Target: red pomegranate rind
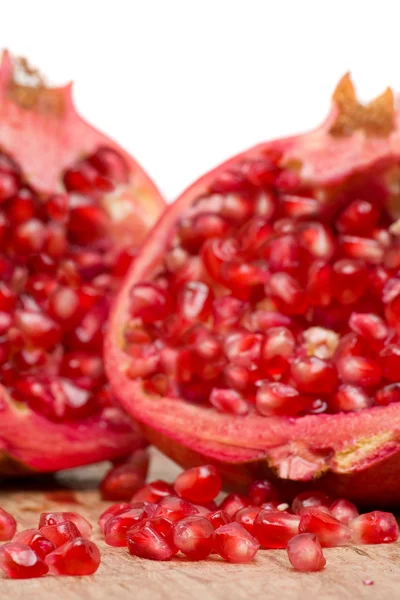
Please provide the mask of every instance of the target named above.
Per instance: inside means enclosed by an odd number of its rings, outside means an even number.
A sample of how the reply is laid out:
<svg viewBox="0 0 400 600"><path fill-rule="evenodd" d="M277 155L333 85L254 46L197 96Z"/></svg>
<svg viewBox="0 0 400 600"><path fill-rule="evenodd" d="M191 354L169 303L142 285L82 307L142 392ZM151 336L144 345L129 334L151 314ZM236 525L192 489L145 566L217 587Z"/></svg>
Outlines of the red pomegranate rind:
<svg viewBox="0 0 400 600"><path fill-rule="evenodd" d="M24 60L14 61L5 51L0 66L0 144L1 148L0 167L1 235L2 251L26 255L24 260L33 274L24 284L24 267L16 280L13 266L5 255L1 256L2 285L1 300L1 381L8 393L1 387L2 420L0 427L0 470L16 472L27 470L51 471L126 455L143 443L137 430L118 407L109 402L110 392L105 388L85 401L86 392L69 386L69 394L74 389L73 397L66 395L66 410L74 414L75 421L58 409L47 406L45 398L28 398L26 373L30 371L35 379L37 369L43 368L49 376L49 358L43 351L60 339L60 329L78 324L75 290L70 288L74 272L62 260L71 242L88 241L99 233L106 235L113 248L115 263L109 275L103 274L97 278L98 298L103 298L113 276L120 277L127 269L129 260L135 253L133 246L137 246L163 207L163 202L156 188L140 166L111 140L83 121L72 106L71 85L61 88L46 88L39 73L31 69ZM82 349L95 353L98 363L101 344L99 333L107 313L97 307L68 338L69 350ZM64 296L58 291L49 303L48 313L54 317L54 310L62 308L69 313L59 326L43 314L40 319L35 313L54 288L54 277L60 264L60 281L64 276ZM81 252L76 259L82 276L93 280L99 267L93 242L90 251ZM84 192L83 183L71 192L71 172L75 176L95 175L96 198L89 199L76 191ZM20 338L11 338L12 313L18 300L16 322L29 342L27 347L20 347ZM64 171L70 194L62 193ZM83 294L80 298L80 310L89 298ZM14 385L24 387L19 396L14 389ZM43 346L42 350L31 347L32 342ZM18 292L17 297L10 295L14 286ZM67 221L70 239L66 235L64 227ZM30 297L22 295L21 284ZM97 318L98 332L93 329ZM4 342L5 333L10 339ZM7 356L13 359L6 364Z"/></svg>
<svg viewBox="0 0 400 600"><path fill-rule="evenodd" d="M308 202L302 189L337 190L343 182L360 185L361 174L367 171L394 168L400 155L398 127L398 111L393 112L388 93L372 108L362 108L357 104L348 80L344 79L338 89L330 116L320 128L310 133L258 146L222 165L192 185L168 210L156 227L126 280L115 306L106 343L106 366L113 388L127 410L139 420L148 438L183 466L192 466L211 461L219 464L224 477L232 483L244 483L255 478L276 478L291 491L302 489L301 482L311 482L309 486L324 489L333 495L342 495L354 500L391 504L400 499L396 481L400 474L399 445L397 431L400 427L400 404L367 408L349 404L363 395L345 396L347 412L325 414L330 396L336 385L335 375L327 365L326 357L301 358L305 366L297 364L291 375L304 390L306 402L310 388L305 386L304 369L312 369L322 395L310 408L304 405L306 416L263 417L251 410L246 416L217 411L196 403L196 398L179 398L179 388L172 386L160 394L147 393L139 380L130 379L124 374L130 361L121 344L130 308L130 291L135 284L151 280L164 257L176 232L175 226L189 208L195 210L194 201L209 195L214 183L223 181L226 189L229 175L232 188L240 182L232 177L242 165L278 156L279 168L283 168L277 184L280 190L290 185L300 189L300 195L292 194L285 209L308 217L322 201L317 196ZM332 289L339 293L344 313L348 302L357 301L366 288L366 268L360 264L359 254L367 255L370 266L382 259L375 254L376 239L369 244L352 238L344 240L340 250L354 257L338 264L335 272L315 271L320 293L324 284L328 286L319 297L321 315L326 304L332 302ZM371 395L382 372L375 356L360 360L340 360L341 375L348 386L357 387L356 381L362 383ZM312 231L301 231L303 241L316 252L331 253L329 237L319 225ZM301 307L299 292L287 273L284 281L271 274L276 300L279 289L289 290ZM384 288L386 267L378 267L373 279L376 290ZM333 306L324 316L340 329L341 312ZM395 304L388 306L386 318L395 330L396 308ZM368 187L375 198L383 197L382 185L375 181ZM387 224L375 232L379 239L387 238ZM198 387L203 394L206 387L203 374L199 376ZM341 220L340 227L347 228L351 214ZM289 320L302 319L302 315L284 314ZM270 209L271 200L264 197L264 211ZM290 312L286 304L280 312ZM299 323L296 334L305 327ZM236 380L230 375L230 385ZM333 288L329 277L335 280Z"/></svg>

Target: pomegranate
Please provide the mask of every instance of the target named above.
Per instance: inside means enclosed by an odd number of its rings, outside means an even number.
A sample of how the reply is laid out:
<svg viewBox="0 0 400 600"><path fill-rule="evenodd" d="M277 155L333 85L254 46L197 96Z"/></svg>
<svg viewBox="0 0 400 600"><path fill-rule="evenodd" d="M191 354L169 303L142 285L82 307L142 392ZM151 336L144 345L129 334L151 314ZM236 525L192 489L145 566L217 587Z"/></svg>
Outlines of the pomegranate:
<svg viewBox="0 0 400 600"><path fill-rule="evenodd" d="M262 144L224 163L193 184L166 212L151 234L126 278L112 313L106 341L106 368L113 390L129 413L139 421L148 439L180 464L191 467L210 462L218 465L226 482L240 487L255 479L270 479L291 497L308 487L360 503L393 504L400 502L400 444L399 440L400 420L400 214L399 203L400 151L399 116L390 89L366 107L359 104L349 77L345 75L334 94L332 111L323 125L310 133Z"/></svg>
<svg viewBox="0 0 400 600"><path fill-rule="evenodd" d="M0 384L1 388L0 471L14 472L23 470L50 471L126 455L144 444L136 428L116 403L107 383L101 355L102 342L110 301L146 232L162 208L163 202L156 188L138 164L112 141L83 121L73 107L70 85L62 88L46 88L40 75L23 60L14 60L4 52L0 68L0 281Z"/></svg>

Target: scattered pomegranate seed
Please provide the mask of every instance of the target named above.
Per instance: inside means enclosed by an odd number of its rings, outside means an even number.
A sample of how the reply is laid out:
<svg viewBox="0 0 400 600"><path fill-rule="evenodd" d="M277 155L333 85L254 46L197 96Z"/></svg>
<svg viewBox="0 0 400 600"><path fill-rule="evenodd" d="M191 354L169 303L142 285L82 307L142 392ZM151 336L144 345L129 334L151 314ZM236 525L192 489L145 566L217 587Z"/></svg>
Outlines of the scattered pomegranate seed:
<svg viewBox="0 0 400 600"><path fill-rule="evenodd" d="M326 560L323 554L321 546L316 535L311 533L303 533L294 536L287 544L287 550L289 559L293 567L298 571L307 572L319 571L323 569L326 563Z"/></svg>
<svg viewBox="0 0 400 600"><path fill-rule="evenodd" d="M230 523L231 521L232 520L224 510L219 509L206 515L206 518L210 521L213 526L214 529L218 529L221 526Z"/></svg>
<svg viewBox="0 0 400 600"><path fill-rule="evenodd" d="M126 540L130 554L136 556L147 559L164 561L172 558L177 553L177 548L173 546L162 533L159 533L156 528L152 526L151 521L144 520L129 530L126 535Z"/></svg>
<svg viewBox="0 0 400 600"><path fill-rule="evenodd" d="M55 545L41 531L34 529L27 529L16 534L13 538L13 543L23 544L30 547L40 559L44 559L47 555L55 549Z"/></svg>
<svg viewBox="0 0 400 600"><path fill-rule="evenodd" d="M331 515L336 519L345 525L349 525L350 521L360 515L355 505L351 502L345 499L338 499L331 504L329 508Z"/></svg>
<svg viewBox="0 0 400 600"><path fill-rule="evenodd" d="M169 496L174 494L174 489L172 485L164 481L160 480L156 480L144 486L134 494L132 498L132 502L148 502L155 503L164 497Z"/></svg>
<svg viewBox="0 0 400 600"><path fill-rule="evenodd" d="M46 574L49 570L47 564L27 545L17 542L11 542L0 547L0 567L9 577L17 579L24 579L38 577Z"/></svg>
<svg viewBox="0 0 400 600"><path fill-rule="evenodd" d="M47 525L41 526L39 530L42 535L49 540L50 540L54 547L58 547L61 546L67 542L78 537L81 537L81 533L75 523L71 521L63 521L51 525Z"/></svg>
<svg viewBox="0 0 400 600"><path fill-rule="evenodd" d="M16 521L13 516L4 510L0 508L0 541L6 541L10 540L14 537L16 530L17 525Z"/></svg>
<svg viewBox="0 0 400 600"><path fill-rule="evenodd" d="M46 556L46 563L51 574L56 575L66 575L79 576L90 575L94 573L98 570L100 563L100 553L97 546L90 540L78 537L57 548L52 552Z"/></svg>
<svg viewBox="0 0 400 600"><path fill-rule="evenodd" d="M233 519L236 513L241 509L249 505L250 505L250 500L248 497L241 495L232 493L227 495L221 503L219 508L227 514L229 518Z"/></svg>
<svg viewBox="0 0 400 600"><path fill-rule="evenodd" d="M260 545L256 538L251 535L243 526L238 523L234 522L219 527L214 533L214 543L216 552L224 559L234 563L242 563L251 562L259 549Z"/></svg>
<svg viewBox="0 0 400 600"><path fill-rule="evenodd" d="M156 512L156 506L151 504L139 503L132 505L130 509L122 512L107 520L104 527L104 531L105 541L108 545L117 547L122 546L126 546L126 535L127 531L138 523L153 517Z"/></svg>
<svg viewBox="0 0 400 600"><path fill-rule="evenodd" d="M76 525L80 532L82 537L89 538L91 534L92 530L92 526L88 520L84 517L74 512L49 512L47 513L41 513L39 521L39 528L46 526L56 525L56 524L67 521L72 521Z"/></svg>
<svg viewBox="0 0 400 600"><path fill-rule="evenodd" d="M153 516L164 516L170 520L176 522L186 517L198 514L198 512L194 505L184 499L173 496L167 496L159 500L158 505Z"/></svg>
<svg viewBox="0 0 400 600"><path fill-rule="evenodd" d="M209 520L201 516L191 516L183 519L175 524L173 536L173 541L176 547L186 556L192 560L200 560L204 559L212 552L214 544L214 529Z"/></svg>
<svg viewBox="0 0 400 600"><path fill-rule="evenodd" d="M349 522L352 539L356 544L375 544L395 542L398 538L399 530L394 514L380 511L374 511L369 513L360 515Z"/></svg>
<svg viewBox="0 0 400 600"><path fill-rule="evenodd" d="M148 469L149 457L147 451L143 450L138 450L129 460L122 464L117 465L108 472L103 479L100 485L100 491L103 499L115 501L129 501L135 492L142 488L145 481Z"/></svg>
<svg viewBox="0 0 400 600"><path fill-rule="evenodd" d="M327 547L343 545L350 541L351 534L350 529L332 516L322 511L317 507L308 509L306 513L301 516L299 526L299 533L314 533L317 537L322 546Z"/></svg>
<svg viewBox="0 0 400 600"><path fill-rule="evenodd" d="M132 506L131 504L123 502L124 503L114 504L103 511L98 520L98 524L101 530L104 532L105 526L108 520L125 512L129 510Z"/></svg>
<svg viewBox="0 0 400 600"><path fill-rule="evenodd" d="M178 476L175 482L174 488L177 494L183 498L192 502L203 503L213 500L220 493L222 485L220 474L215 466L211 465L204 465L199 467L195 467L185 471Z"/></svg>
<svg viewBox="0 0 400 600"><path fill-rule="evenodd" d="M265 503L279 499L278 492L272 483L268 480L256 480L250 484L247 491L247 495L250 500L252 505L260 506Z"/></svg>
<svg viewBox="0 0 400 600"><path fill-rule="evenodd" d="M299 516L277 511L276 512L263 509L258 514L254 522L254 535L259 541L262 547L267 548L285 548L290 539L299 532L300 517Z"/></svg>
<svg viewBox="0 0 400 600"><path fill-rule="evenodd" d="M325 494L321 492L315 491L309 492L304 492L298 495L294 498L291 506L292 510L295 514L300 514L301 509L306 508L311 508L323 506L328 507L332 504L331 498Z"/></svg>
<svg viewBox="0 0 400 600"><path fill-rule="evenodd" d="M255 520L259 513L259 512L264 509L260 506L248 506L241 509L236 513L234 517L234 521L242 525L250 534L254 535L254 524Z"/></svg>

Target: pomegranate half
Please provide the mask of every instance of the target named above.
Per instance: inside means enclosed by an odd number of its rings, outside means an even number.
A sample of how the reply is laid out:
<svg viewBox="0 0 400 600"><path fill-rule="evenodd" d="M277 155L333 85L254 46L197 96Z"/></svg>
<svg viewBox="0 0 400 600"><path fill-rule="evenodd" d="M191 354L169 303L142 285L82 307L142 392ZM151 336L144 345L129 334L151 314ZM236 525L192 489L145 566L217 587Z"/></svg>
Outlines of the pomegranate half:
<svg viewBox="0 0 400 600"><path fill-rule="evenodd" d="M148 439L179 463L186 466L215 461L228 483L240 486L255 478L274 477L288 495L300 491L304 483L362 503L391 504L400 502L400 164L399 112L390 89L367 106L359 105L349 76L344 76L335 91L331 113L321 127L308 133L259 145L226 162L194 183L166 212L156 226L126 278L111 315L106 344L106 368L113 389L125 408L140 422Z"/></svg>
<svg viewBox="0 0 400 600"><path fill-rule="evenodd" d="M51 471L127 455L145 442L136 427L115 401L106 380L102 358L102 340L111 298L149 228L163 208L163 201L157 189L140 166L115 143L83 121L73 107L70 87L50 88L45 86L40 75L23 60L14 60L4 52L0 69L0 424L0 472L11 472L28 470Z"/></svg>

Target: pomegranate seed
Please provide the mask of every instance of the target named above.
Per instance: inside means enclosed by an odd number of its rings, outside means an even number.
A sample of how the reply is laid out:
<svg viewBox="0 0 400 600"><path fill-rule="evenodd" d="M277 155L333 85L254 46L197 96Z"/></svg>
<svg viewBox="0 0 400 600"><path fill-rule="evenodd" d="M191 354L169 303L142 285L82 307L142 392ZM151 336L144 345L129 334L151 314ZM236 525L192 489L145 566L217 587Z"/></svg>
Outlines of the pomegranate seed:
<svg viewBox="0 0 400 600"><path fill-rule="evenodd" d="M227 412L232 414L241 416L246 415L249 411L249 406L246 400L235 390L213 388L209 400L212 405L220 412Z"/></svg>
<svg viewBox="0 0 400 600"><path fill-rule="evenodd" d="M300 243L305 250L317 259L327 261L332 258L335 250L335 243L332 234L326 226L320 223L314 222L308 222L300 225L298 233Z"/></svg>
<svg viewBox="0 0 400 600"><path fill-rule="evenodd" d="M30 343L41 348L48 349L60 342L61 334L59 326L50 318L43 314L22 310L18 310L15 314L16 325Z"/></svg>
<svg viewBox="0 0 400 600"><path fill-rule="evenodd" d="M115 501L128 501L132 498L133 494L143 486L147 475L149 460L149 456L146 450L139 450L131 456L129 460L122 464L117 465L108 472L103 479L100 485L100 491L103 499Z"/></svg>
<svg viewBox="0 0 400 600"><path fill-rule="evenodd" d="M273 484L268 480L256 480L250 484L248 488L247 493L252 505L259 506L267 502L274 501L279 499L278 492Z"/></svg>
<svg viewBox="0 0 400 600"><path fill-rule="evenodd" d="M303 346L307 355L316 357L324 360L331 359L334 355L339 343L339 335L332 330L320 327L312 327L307 329L303 332L302 337L304 342Z"/></svg>
<svg viewBox="0 0 400 600"><path fill-rule="evenodd" d="M372 398L361 388L350 385L344 384L339 387L339 388L329 406L334 409L335 412L350 412L362 410L371 406L373 402Z"/></svg>
<svg viewBox="0 0 400 600"><path fill-rule="evenodd" d="M400 334L400 292L392 301L388 303L385 309L385 316L390 326L395 330L397 334Z"/></svg>
<svg viewBox="0 0 400 600"><path fill-rule="evenodd" d="M142 502L137 504L133 504L131 508L127 511L122 512L111 518L105 523L104 529L105 541L108 545L116 547L127 546L126 535L127 531L138 523L154 516L156 511L155 505L149 504L141 507Z"/></svg>
<svg viewBox="0 0 400 600"><path fill-rule="evenodd" d="M284 327L275 327L270 329L266 333L266 337L261 352L263 366L271 377L277 378L283 375L288 370L288 362L293 354L295 346L295 340L291 331Z"/></svg>
<svg viewBox="0 0 400 600"><path fill-rule="evenodd" d="M328 507L331 505L332 501L330 497L326 495L321 492L315 491L309 492L304 492L298 495L294 498L291 506L292 510L295 514L299 514L302 508L311 508L323 506Z"/></svg>
<svg viewBox="0 0 400 600"><path fill-rule="evenodd" d="M317 536L311 533L305 533L294 536L288 543L287 550L289 559L293 567L297 570L303 572L313 572L322 570L326 564L326 560L323 554L321 546L317 538Z"/></svg>
<svg viewBox="0 0 400 600"><path fill-rule="evenodd" d="M363 388L368 387L372 387L378 384L381 379L382 373L381 368L378 362L370 358L357 356L350 356L337 362L337 367L340 378L345 382Z"/></svg>
<svg viewBox="0 0 400 600"><path fill-rule="evenodd" d="M349 525L351 532L352 540L357 544L375 544L395 542L398 538L399 532L397 523L394 514L380 511L376 511L361 515L349 521Z"/></svg>
<svg viewBox="0 0 400 600"><path fill-rule="evenodd" d="M124 157L118 152L112 148L102 146L97 149L95 153L88 157L88 162L104 177L118 184L128 183L130 176L130 169Z"/></svg>
<svg viewBox="0 0 400 600"><path fill-rule="evenodd" d="M160 480L156 480L144 486L138 491L134 494L132 498L132 502L136 502L145 501L152 503L156 503L164 497L168 496L173 495L174 489L172 485L164 481Z"/></svg>
<svg viewBox="0 0 400 600"><path fill-rule="evenodd" d="M230 262L236 258L239 252L239 246L236 240L229 238L214 238L206 241L203 245L201 251L201 258L205 268L212 278L218 281L220 280L222 266L226 263Z"/></svg>
<svg viewBox="0 0 400 600"><path fill-rule="evenodd" d="M214 534L214 529L209 520L202 516L191 516L183 519L175 524L173 536L173 541L176 547L186 556L192 560L203 560L212 552L214 544L213 538Z"/></svg>
<svg viewBox="0 0 400 600"><path fill-rule="evenodd" d="M361 313L352 313L349 321L349 325L352 330L364 338L368 342L374 343L375 342L383 342L388 335L388 329L384 321L378 315Z"/></svg>
<svg viewBox="0 0 400 600"><path fill-rule="evenodd" d="M245 496L240 495L231 493L227 495L221 503L219 508L226 513L227 516L231 519L233 519L237 512L241 509L248 506L250 503L250 499Z"/></svg>
<svg viewBox="0 0 400 600"><path fill-rule="evenodd" d="M215 466L211 465L203 465L203 466L191 468L180 474L176 479L174 486L176 493L181 497L192 502L205 503L213 500L220 493L222 485L220 474Z"/></svg>
<svg viewBox="0 0 400 600"><path fill-rule="evenodd" d="M16 525L17 527L16 521L13 516L4 510L0 508L0 541L6 541L10 540L14 537L16 530Z"/></svg>
<svg viewBox="0 0 400 600"><path fill-rule="evenodd" d="M5 312L9 312L13 311L15 307L17 302L17 298L15 293L5 282L0 282L0 311Z"/></svg>
<svg viewBox="0 0 400 600"><path fill-rule="evenodd" d="M147 522L151 527L155 529L156 532L162 535L175 550L176 553L179 549L175 547L173 540L174 529L175 523L169 519L160 515L159 517L154 517L148 520Z"/></svg>
<svg viewBox="0 0 400 600"><path fill-rule="evenodd" d="M328 306L331 304L333 295L333 271L330 265L320 261L315 261L309 269L307 287L307 295L311 304L315 306Z"/></svg>
<svg viewBox="0 0 400 600"><path fill-rule="evenodd" d="M337 373L335 367L327 361L314 357L308 358L297 358L291 365L291 373L297 387L300 392L311 393L329 393L333 391L337 384Z"/></svg>
<svg viewBox="0 0 400 600"><path fill-rule="evenodd" d="M291 386L277 382L272 383L265 383L259 387L256 393L256 407L259 413L263 415L270 416L283 414L290 415L294 415L300 412L304 409L304 404L303 400L296 389Z"/></svg>
<svg viewBox="0 0 400 600"><path fill-rule="evenodd" d="M173 496L167 496L160 499L154 514L154 517L163 516L174 522L176 522L186 517L198 514L196 509L193 504L184 499Z"/></svg>
<svg viewBox="0 0 400 600"><path fill-rule="evenodd" d="M300 519L299 530L300 533L314 533L323 547L330 547L344 545L350 540L351 534L349 528L330 515L321 511L317 507L308 509L307 513L303 514Z"/></svg>
<svg viewBox="0 0 400 600"><path fill-rule="evenodd" d="M171 310L171 302L166 291L153 284L142 283L133 287L130 294L131 304L131 314L136 317L140 318L145 323L152 323L156 321L164 319L168 315Z"/></svg>
<svg viewBox="0 0 400 600"><path fill-rule="evenodd" d="M266 220L260 217L253 217L242 226L238 233L239 244L241 251L247 258L258 257L258 252L267 241L271 234L271 226L267 224Z"/></svg>
<svg viewBox="0 0 400 600"><path fill-rule="evenodd" d="M46 229L43 223L37 219L31 219L19 224L15 229L13 233L13 248L16 255L27 255L33 253L40 252L42 249L45 241L46 233Z"/></svg>
<svg viewBox="0 0 400 600"><path fill-rule="evenodd" d="M390 344L383 348L380 353L381 363L384 377L390 381L397 382L398 380L400 369L400 345Z"/></svg>
<svg viewBox="0 0 400 600"><path fill-rule="evenodd" d="M230 330L238 324L244 313L245 309L245 304L240 300L231 296L224 296L214 300L212 310L215 330L220 333L226 332Z"/></svg>
<svg viewBox="0 0 400 600"><path fill-rule="evenodd" d="M41 513L39 521L39 528L46 526L56 525L57 524L66 521L72 521L76 525L79 530L82 537L89 538L91 534L92 530L92 526L88 520L84 517L74 512L49 512L47 513Z"/></svg>
<svg viewBox="0 0 400 600"><path fill-rule="evenodd" d="M55 547L61 546L67 542L78 537L81 537L81 533L76 525L71 521L66 520L52 525L45 525L40 527L40 533L47 539L52 542Z"/></svg>
<svg viewBox="0 0 400 600"><path fill-rule="evenodd" d="M241 509L236 513L234 517L234 521L240 524L252 535L254 535L254 523L257 516L262 509L261 506L248 506Z"/></svg>
<svg viewBox="0 0 400 600"><path fill-rule="evenodd" d="M230 221L233 221L237 223L241 223L252 215L253 209L252 203L247 197L236 194L228 194L224 196L223 195L220 210L220 214Z"/></svg>
<svg viewBox="0 0 400 600"><path fill-rule="evenodd" d="M245 174L237 170L232 169L221 172L216 180L212 184L210 187L210 193L222 193L220 194L240 192L251 190L253 186Z"/></svg>
<svg viewBox="0 0 400 600"><path fill-rule="evenodd" d="M100 563L100 553L97 546L92 541L82 538L76 538L57 548L52 552L46 556L46 563L51 574L56 575L66 575L79 576L90 575L94 573L98 570Z"/></svg>
<svg viewBox="0 0 400 600"><path fill-rule="evenodd" d="M329 508L331 515L336 519L343 524L348 526L350 521L360 515L355 505L351 502L345 499L338 499L331 504Z"/></svg>
<svg viewBox="0 0 400 600"><path fill-rule="evenodd" d="M283 312L289 315L303 314L306 312L308 304L308 299L298 283L292 276L286 273L274 273L271 276L266 286L266 291L277 304L279 309Z"/></svg>
<svg viewBox="0 0 400 600"><path fill-rule="evenodd" d="M394 383L396 384L391 384L382 388L376 393L375 400L376 404L383 406L385 406L391 403L400 401L400 383Z"/></svg>
<svg viewBox="0 0 400 600"><path fill-rule="evenodd" d="M348 259L344 259L334 263L333 268L333 290L338 301L342 304L351 304L357 301L365 292L368 284L368 273L363 263L360 261Z"/></svg>
<svg viewBox="0 0 400 600"><path fill-rule="evenodd" d="M165 561L170 559L176 554L177 550L167 539L152 526L151 521L142 521L128 531L126 537L128 548L131 555L137 556L148 559Z"/></svg>
<svg viewBox="0 0 400 600"><path fill-rule="evenodd" d="M217 214L209 213L203 213L190 218L185 218L181 220L178 233L180 237L181 246L186 250L192 253L198 252L205 241L210 238L217 238L226 235L229 229L229 224L224 218Z"/></svg>
<svg viewBox="0 0 400 600"><path fill-rule="evenodd" d="M112 518L130 510L132 506L131 504L123 502L123 503L114 504L103 511L99 518L98 523L100 528L104 533L105 526L108 521Z"/></svg>
<svg viewBox="0 0 400 600"><path fill-rule="evenodd" d="M300 517L285 512L273 511L262 509L256 517L254 524L254 535L259 541L262 547L267 548L285 548L289 540L298 533L299 529Z"/></svg>
<svg viewBox="0 0 400 600"><path fill-rule="evenodd" d="M363 237L349 236L340 236L339 241L341 250L348 258L360 259L365 262L371 264L381 264L384 256L384 249L380 243L373 239L368 239Z"/></svg>
<svg viewBox="0 0 400 600"><path fill-rule="evenodd" d="M364 200L354 200L342 211L336 222L336 227L340 232L353 235L355 234L368 235L374 228L377 224L380 214L380 210L377 205L376 205Z"/></svg>
<svg viewBox="0 0 400 600"><path fill-rule="evenodd" d="M251 562L259 549L260 545L256 538L251 535L243 526L238 523L234 522L219 527L214 533L214 538L215 550L221 557L230 562L237 563L242 563Z"/></svg>
<svg viewBox="0 0 400 600"><path fill-rule="evenodd" d="M207 319L211 312L213 300L213 292L207 285L200 281L190 281L184 285L178 296L178 301L179 313L186 321L193 321L198 319L203 320Z"/></svg>
<svg viewBox="0 0 400 600"><path fill-rule="evenodd" d="M318 214L319 210L319 204L317 200L310 198L300 196L290 195L282 195L281 198L283 208L287 216L296 219L303 217L314 216Z"/></svg>
<svg viewBox="0 0 400 600"><path fill-rule="evenodd" d="M69 198L68 194L64 193L60 193L58 194L53 194L47 198L46 206L45 206L48 217L53 220L64 222L67 220L69 207Z"/></svg>
<svg viewBox="0 0 400 600"><path fill-rule="evenodd" d="M231 522L231 518L228 515L224 510L219 509L206 515L206 517L211 523L214 529L218 529L221 526Z"/></svg>
<svg viewBox="0 0 400 600"><path fill-rule="evenodd" d="M45 556L54 550L55 546L51 541L44 536L42 532L36 529L27 529L16 534L13 539L13 542L25 545L30 547L35 553L39 558L43 560Z"/></svg>
<svg viewBox="0 0 400 600"><path fill-rule="evenodd" d="M39 577L47 573L49 569L45 562L27 545L16 542L11 542L0 547L0 567L9 577L17 579L25 579ZM1 172L0 174L0 187L1 185Z"/></svg>
<svg viewBox="0 0 400 600"><path fill-rule="evenodd" d="M247 263L236 261L224 263L221 269L220 282L227 288L232 291L233 295L243 300L255 297L263 298L263 287L269 276L267 263L260 261L256 263Z"/></svg>

